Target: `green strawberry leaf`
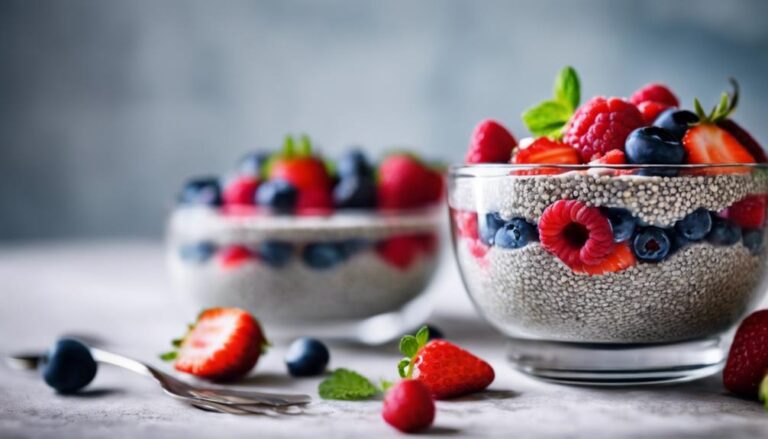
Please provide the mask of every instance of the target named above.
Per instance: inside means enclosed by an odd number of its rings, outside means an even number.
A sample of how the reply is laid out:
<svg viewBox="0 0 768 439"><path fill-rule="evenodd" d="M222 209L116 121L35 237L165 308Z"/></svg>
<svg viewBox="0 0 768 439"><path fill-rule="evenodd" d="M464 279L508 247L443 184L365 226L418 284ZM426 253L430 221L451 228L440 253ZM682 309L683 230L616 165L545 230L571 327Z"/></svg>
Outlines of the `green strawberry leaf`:
<svg viewBox="0 0 768 439"><path fill-rule="evenodd" d="M559 73L555 81L554 94L555 100L565 105L572 113L577 108L580 102L580 82L577 74L574 68L570 66L565 66Z"/></svg>
<svg viewBox="0 0 768 439"><path fill-rule="evenodd" d="M312 148L310 139L306 134L302 134L299 139L298 144L295 150L295 154L300 157L311 156L312 154Z"/></svg>
<svg viewBox="0 0 768 439"><path fill-rule="evenodd" d="M425 346L429 339L429 330L427 326L425 325L420 328L417 332L415 336L420 347Z"/></svg>
<svg viewBox="0 0 768 439"><path fill-rule="evenodd" d="M523 113L522 118L524 122L532 134L536 136L544 136L559 137L561 131L572 115L572 112L569 107L558 101L550 100L543 102L537 106L530 109Z"/></svg>
<svg viewBox="0 0 768 439"><path fill-rule="evenodd" d="M419 347L419 342L416 337L410 335L406 335L400 340L399 347L400 352L406 357L411 358L418 352Z"/></svg>
<svg viewBox="0 0 768 439"><path fill-rule="evenodd" d="M365 400L375 395L380 391L368 379L358 373L344 368L336 369L336 370L319 384L318 391L321 398L335 400Z"/></svg>
<svg viewBox="0 0 768 439"><path fill-rule="evenodd" d="M176 359L178 354L177 351L171 351L160 354L159 357L162 361L172 361Z"/></svg>
<svg viewBox="0 0 768 439"><path fill-rule="evenodd" d="M717 123L726 119L734 112L738 104L739 100L740 91L738 83L731 77L729 80L733 89L732 95L725 92L723 92L719 101L712 109L709 113L705 111L702 104L698 99L694 99L694 108L695 112L699 118L701 123Z"/></svg>
<svg viewBox="0 0 768 439"><path fill-rule="evenodd" d="M399 376L402 378L406 378L407 376L407 368L410 366L411 360L410 358L404 358L399 362L397 367Z"/></svg>

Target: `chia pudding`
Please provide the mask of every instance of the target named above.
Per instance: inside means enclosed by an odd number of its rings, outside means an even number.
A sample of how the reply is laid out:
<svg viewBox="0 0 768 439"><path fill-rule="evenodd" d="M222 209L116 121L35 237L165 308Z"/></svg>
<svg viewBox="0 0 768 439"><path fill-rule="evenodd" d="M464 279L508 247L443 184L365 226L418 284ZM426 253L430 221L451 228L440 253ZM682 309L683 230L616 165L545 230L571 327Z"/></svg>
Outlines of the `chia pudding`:
<svg viewBox="0 0 768 439"><path fill-rule="evenodd" d="M764 219L768 179L762 166L746 172L699 175L659 176L625 175L602 168L543 175L510 175L511 166L495 166L480 170L465 166L453 169L449 200L452 215L455 251L464 282L477 308L493 324L510 337L591 343L657 343L681 341L719 334L733 326L764 294L766 260ZM606 255L599 265L578 266L548 243L554 238L548 224L572 212L581 217L588 213L607 216L615 239L615 255ZM761 223L739 225L740 219L733 211L756 199ZM507 227L514 231L511 241L502 244L498 229ZM628 223L632 228L623 237L619 236Z"/></svg>
<svg viewBox="0 0 768 439"><path fill-rule="evenodd" d="M199 307L234 306L245 308L266 324L283 326L301 323L362 319L399 310L420 296L429 282L436 267L438 215L433 210L389 215L352 213L320 217L230 215L204 208L179 208L172 215L169 226L168 258L172 277L178 291Z"/></svg>

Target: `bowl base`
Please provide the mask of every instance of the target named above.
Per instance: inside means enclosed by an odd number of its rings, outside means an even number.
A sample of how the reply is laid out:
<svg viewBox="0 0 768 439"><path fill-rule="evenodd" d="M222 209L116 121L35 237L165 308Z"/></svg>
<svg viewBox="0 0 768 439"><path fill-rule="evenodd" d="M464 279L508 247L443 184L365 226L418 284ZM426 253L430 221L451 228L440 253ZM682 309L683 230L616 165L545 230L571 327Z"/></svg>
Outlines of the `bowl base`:
<svg viewBox="0 0 768 439"><path fill-rule="evenodd" d="M563 384L593 386L634 386L686 382L706 377L721 371L728 352L721 336L711 338L664 344L617 344L553 342L525 339L509 339L509 359L515 369L541 380Z"/></svg>

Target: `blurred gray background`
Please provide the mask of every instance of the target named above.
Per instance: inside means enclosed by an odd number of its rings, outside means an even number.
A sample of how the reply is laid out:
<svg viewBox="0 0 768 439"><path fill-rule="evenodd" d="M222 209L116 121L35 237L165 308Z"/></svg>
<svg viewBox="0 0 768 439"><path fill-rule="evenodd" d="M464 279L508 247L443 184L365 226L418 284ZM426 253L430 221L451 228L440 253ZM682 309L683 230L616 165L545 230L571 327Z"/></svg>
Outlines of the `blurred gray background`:
<svg viewBox="0 0 768 439"><path fill-rule="evenodd" d="M308 132L328 154L337 154L350 144L364 144L375 156L392 147L413 146L435 160L460 161L470 132L477 120L491 116L508 124L519 138L525 134L518 116L526 107L548 96L555 73L564 64L574 64L582 78L584 96L599 94L626 96L645 82L663 80L688 104L696 95L713 104L732 74L740 80L744 97L737 118L759 138L768 139L768 25L768 2L760 0L702 1L532 0L528 1L398 0L275 1L93 0L1 0L0 5L0 240L63 239L90 237L159 237L174 194L187 175L226 172L241 154L253 148L277 147L286 132Z"/></svg>

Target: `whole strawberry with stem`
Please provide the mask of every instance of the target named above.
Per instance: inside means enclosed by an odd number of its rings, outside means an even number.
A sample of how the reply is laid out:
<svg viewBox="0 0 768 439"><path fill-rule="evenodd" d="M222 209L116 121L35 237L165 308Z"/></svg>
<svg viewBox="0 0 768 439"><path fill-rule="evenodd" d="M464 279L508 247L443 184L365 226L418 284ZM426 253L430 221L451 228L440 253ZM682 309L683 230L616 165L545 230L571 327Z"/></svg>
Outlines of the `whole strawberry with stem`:
<svg viewBox="0 0 768 439"><path fill-rule="evenodd" d="M448 399L484 390L493 382L495 375L493 368L485 361L465 350L447 341L440 339L429 341L429 329L424 325L415 335L407 335L402 338L399 345L400 351L405 357L398 363L398 372L401 377L408 379L412 378L421 381L430 391L436 399Z"/></svg>
<svg viewBox="0 0 768 439"><path fill-rule="evenodd" d="M312 144L308 136L302 135L297 141L290 135L285 138L282 151L270 157L265 167L268 180L284 180L290 183L301 192L316 189L322 189L330 193L333 182L323 160L313 154Z"/></svg>

